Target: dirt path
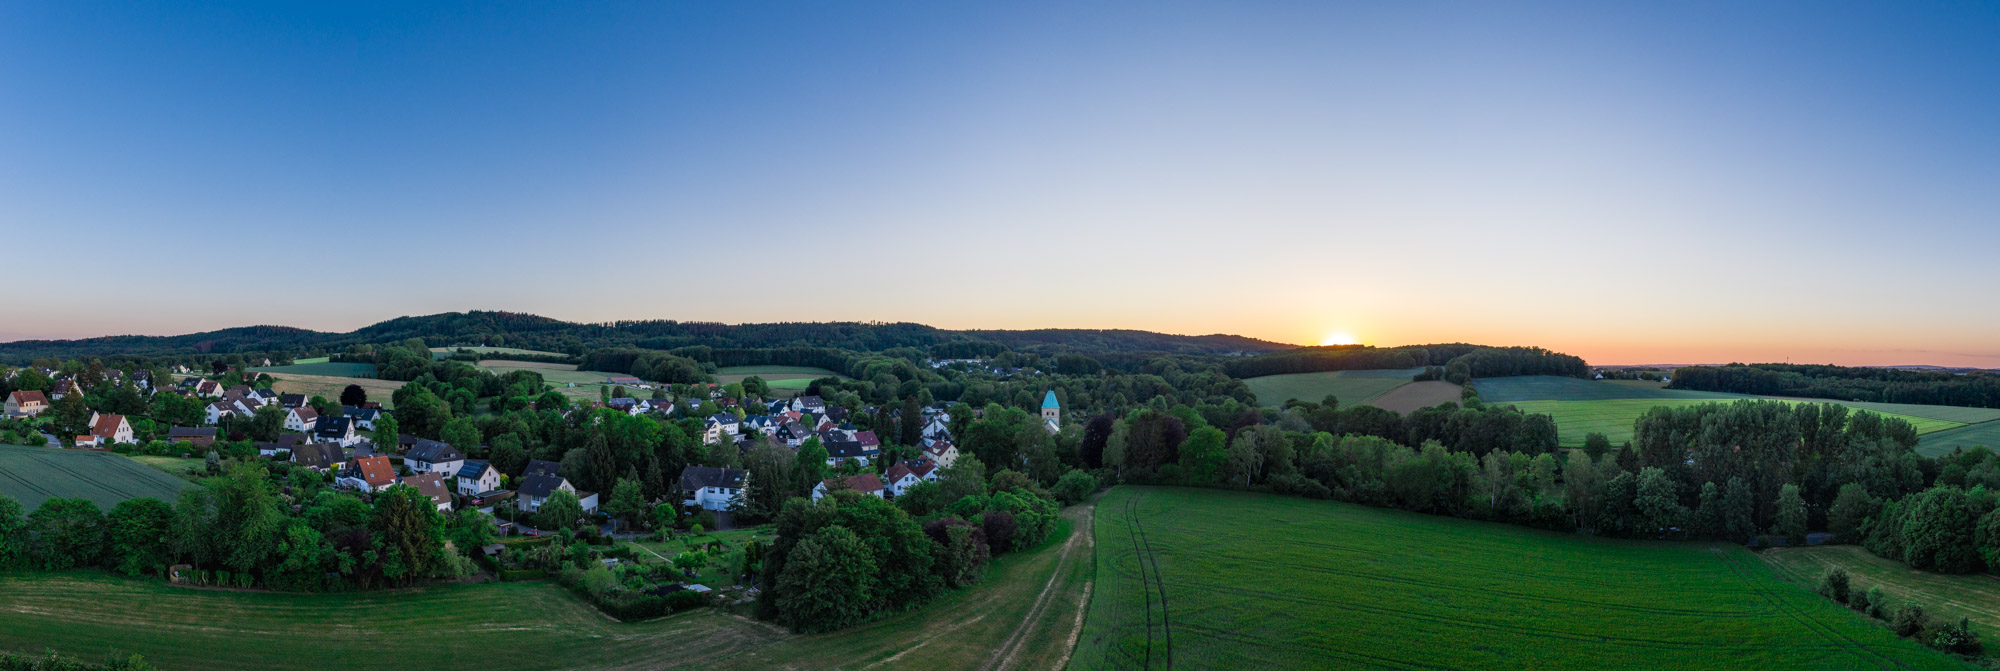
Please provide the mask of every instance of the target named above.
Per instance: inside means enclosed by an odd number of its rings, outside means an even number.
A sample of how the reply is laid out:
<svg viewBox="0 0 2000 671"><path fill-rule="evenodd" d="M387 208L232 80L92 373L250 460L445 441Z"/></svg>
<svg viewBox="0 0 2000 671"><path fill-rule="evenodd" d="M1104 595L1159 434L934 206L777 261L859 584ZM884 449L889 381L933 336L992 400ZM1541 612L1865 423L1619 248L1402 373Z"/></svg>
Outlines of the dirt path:
<svg viewBox="0 0 2000 671"><path fill-rule="evenodd" d="M1055 604L1054 596L1058 585L1076 561L1094 561L1094 554L1079 551L1094 548L1094 510L1097 502L1093 500L1073 508L1065 514L1073 513L1074 525L1070 538L1066 541L1056 567L1021 623L995 651L988 662L981 667L981 671L1005 671L1013 666L1017 656L1046 611ZM1088 605L1091 584L1086 581L1083 598L1076 604L1075 630L1063 637L1068 648L1073 648L1080 632L1083 612ZM1066 662L1070 653L1066 648L1060 658Z"/></svg>

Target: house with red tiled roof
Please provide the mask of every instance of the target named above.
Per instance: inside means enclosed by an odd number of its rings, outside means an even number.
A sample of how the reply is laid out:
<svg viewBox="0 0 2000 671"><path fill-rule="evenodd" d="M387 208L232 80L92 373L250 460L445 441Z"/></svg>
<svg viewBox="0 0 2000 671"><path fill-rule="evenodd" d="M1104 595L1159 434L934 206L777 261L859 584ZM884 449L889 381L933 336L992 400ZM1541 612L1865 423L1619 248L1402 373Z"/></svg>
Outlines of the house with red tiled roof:
<svg viewBox="0 0 2000 671"><path fill-rule="evenodd" d="M115 414L104 413L92 415L91 422L90 435L96 438L99 445L108 445L114 443L132 444L136 442L131 426L124 416Z"/></svg>
<svg viewBox="0 0 2000 671"><path fill-rule="evenodd" d="M927 459L902 461L890 467L886 473L887 481L885 485L890 496L900 496L910 488L921 482L938 480L936 463Z"/></svg>
<svg viewBox="0 0 2000 671"><path fill-rule="evenodd" d="M8 416L33 416L49 409L50 405L46 395L41 391L27 390L11 392L5 402L4 412Z"/></svg>
<svg viewBox="0 0 2000 671"><path fill-rule="evenodd" d="M395 470L386 456L357 458L353 460L338 480L337 484L368 492L380 491L396 483Z"/></svg>

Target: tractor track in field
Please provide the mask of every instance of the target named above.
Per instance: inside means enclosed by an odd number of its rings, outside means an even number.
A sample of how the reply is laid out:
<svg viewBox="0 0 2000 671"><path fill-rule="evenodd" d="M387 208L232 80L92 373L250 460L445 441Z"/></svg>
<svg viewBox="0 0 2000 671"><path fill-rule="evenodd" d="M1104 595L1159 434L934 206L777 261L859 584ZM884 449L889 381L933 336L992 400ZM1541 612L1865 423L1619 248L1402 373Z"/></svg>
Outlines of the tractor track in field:
<svg viewBox="0 0 2000 671"><path fill-rule="evenodd" d="M1775 609L1819 635L1823 640L1861 659L1873 658L1878 668L1912 668L1906 663L1879 653L1835 628L1811 617L1794 606L1786 603L1767 585L1756 580L1754 575L1740 557L1726 557L1722 560L1738 575L1752 586L1761 598Z"/></svg>
<svg viewBox="0 0 2000 671"><path fill-rule="evenodd" d="M1290 645L1298 645L1335 657L1345 657L1376 668L1401 670L1422 669L1437 671L1463 671L1458 667L1406 660L1360 652L1350 649L1336 647L1308 640L1296 641L1281 641L1265 637L1260 637L1236 631L1214 628L1186 622L1183 627L1197 633L1220 640L1273 649L1277 649Z"/></svg>
<svg viewBox="0 0 2000 671"><path fill-rule="evenodd" d="M1165 668L1171 669L1173 662L1173 647L1172 626L1164 577L1158 566L1157 554L1153 549L1144 528L1135 511L1134 515L1129 518L1137 531L1139 539L1143 546L1143 559L1152 567L1153 581L1159 595L1162 627L1164 634L1164 646ZM1134 497L1135 504L1139 497Z"/></svg>
<svg viewBox="0 0 2000 671"><path fill-rule="evenodd" d="M1138 538L1134 521L1136 504L1139 498L1144 497L1142 493L1127 499L1123 510L1126 529L1137 559L1142 592L1146 606L1144 619L1146 632L1146 643L1141 669L1150 669L1154 637L1152 597L1154 593L1146 578L1147 566Z"/></svg>

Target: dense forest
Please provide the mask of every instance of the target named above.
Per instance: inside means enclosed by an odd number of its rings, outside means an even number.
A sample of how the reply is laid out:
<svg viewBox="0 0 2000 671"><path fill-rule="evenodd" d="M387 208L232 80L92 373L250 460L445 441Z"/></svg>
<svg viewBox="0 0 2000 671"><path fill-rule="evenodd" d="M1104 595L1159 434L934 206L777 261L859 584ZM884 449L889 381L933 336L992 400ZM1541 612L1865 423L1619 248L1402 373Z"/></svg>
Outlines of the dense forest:
<svg viewBox="0 0 2000 671"><path fill-rule="evenodd" d="M1878 368L1791 364L1731 364L1717 367L1701 366L1679 368L1673 375L1672 388L1763 395L1820 398L1857 401L2000 408L2000 375L1984 372L1962 374Z"/></svg>
<svg viewBox="0 0 2000 671"><path fill-rule="evenodd" d="M592 348L629 347L663 350L695 346L734 349L810 347L872 352L902 347L921 348L976 342L969 350L990 355L1000 349L1064 348L1085 351L1150 351L1189 354L1257 353L1289 349L1288 345L1229 335L1185 336L1126 330L951 331L919 324L858 322L737 324L656 320L584 324L519 313L474 311L392 319L345 333L329 333L282 326L253 326L174 336L114 336L76 340L34 340L0 343L0 363L22 364L32 360L119 355L161 357L174 355L285 352L306 355L333 353L353 345L420 339L437 344L471 343L581 355Z"/></svg>
<svg viewBox="0 0 2000 671"><path fill-rule="evenodd" d="M1590 369L1582 358L1533 347L1491 347L1459 343L1377 348L1362 345L1309 347L1270 353L1229 361L1227 368L1231 376L1241 378L1280 374L1351 370L1444 367L1442 376L1458 384L1469 378L1538 375L1586 377Z"/></svg>

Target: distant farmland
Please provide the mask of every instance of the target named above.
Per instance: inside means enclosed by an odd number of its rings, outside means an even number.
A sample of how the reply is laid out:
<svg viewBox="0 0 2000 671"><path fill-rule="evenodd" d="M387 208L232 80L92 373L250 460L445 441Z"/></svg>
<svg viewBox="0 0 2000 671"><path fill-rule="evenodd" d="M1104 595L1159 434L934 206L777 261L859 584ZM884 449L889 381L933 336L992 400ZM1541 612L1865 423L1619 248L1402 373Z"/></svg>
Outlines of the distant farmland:
<svg viewBox="0 0 2000 671"><path fill-rule="evenodd" d="M719 383L724 384L739 382L751 376L759 377L768 383L773 390L801 392L809 387L812 380L828 377L844 377L833 371L814 367L790 366L737 366L718 368L717 377Z"/></svg>
<svg viewBox="0 0 2000 671"><path fill-rule="evenodd" d="M1244 383L1257 398L1260 405L1278 407L1290 399L1317 403L1330 394L1335 395L1343 407L1361 405L1411 382L1412 378L1424 369L1359 370L1335 371L1264 376L1246 379Z"/></svg>
<svg viewBox="0 0 2000 671"><path fill-rule="evenodd" d="M173 503L181 489L192 484L157 469L115 454L83 450L0 445L0 493L15 499L28 511L32 511L48 498L87 498L106 510L126 499L150 497Z"/></svg>
<svg viewBox="0 0 2000 671"><path fill-rule="evenodd" d="M1367 404L1401 413L1409 413L1419 409L1461 401L1463 389L1461 386L1441 381L1410 382L1372 400Z"/></svg>
<svg viewBox="0 0 2000 671"><path fill-rule="evenodd" d="M1751 553L1732 544L1619 541L1329 502L1242 492L1121 486L1104 496L1096 508L1097 583L1071 669L1383 668L1388 669L1960 669L1965 665L1905 639L1775 574Z"/></svg>
<svg viewBox="0 0 2000 671"><path fill-rule="evenodd" d="M321 359L311 363L298 363L282 366L253 367L248 370L256 372L335 377L375 378L378 372L374 363L341 363L329 362Z"/></svg>
<svg viewBox="0 0 2000 671"><path fill-rule="evenodd" d="M400 381L347 377L306 375L286 373L276 373L272 388L279 393L297 393L312 396L320 396L336 401L347 385L358 385L368 393L368 400L380 403L386 408L393 408L392 394L406 383Z"/></svg>
<svg viewBox="0 0 2000 671"><path fill-rule="evenodd" d="M1634 381L1602 381L1550 376L1499 377L1474 380L1484 402L1511 405L1525 412L1552 414L1558 425L1562 446L1581 446L1586 433L1603 432L1616 446L1631 438L1634 421L1655 406L1678 406L1759 398L1795 403L1829 403L1910 421L1923 437L1918 451L1930 455L1942 454L1959 445L2000 445L2000 409L1751 396L1716 392L1667 389L1656 384Z"/></svg>
<svg viewBox="0 0 2000 671"><path fill-rule="evenodd" d="M564 357L569 355L562 353L502 347L469 346L471 347L434 347L430 348L434 358L439 359L447 358L462 349L479 354L506 354L540 356Z"/></svg>

